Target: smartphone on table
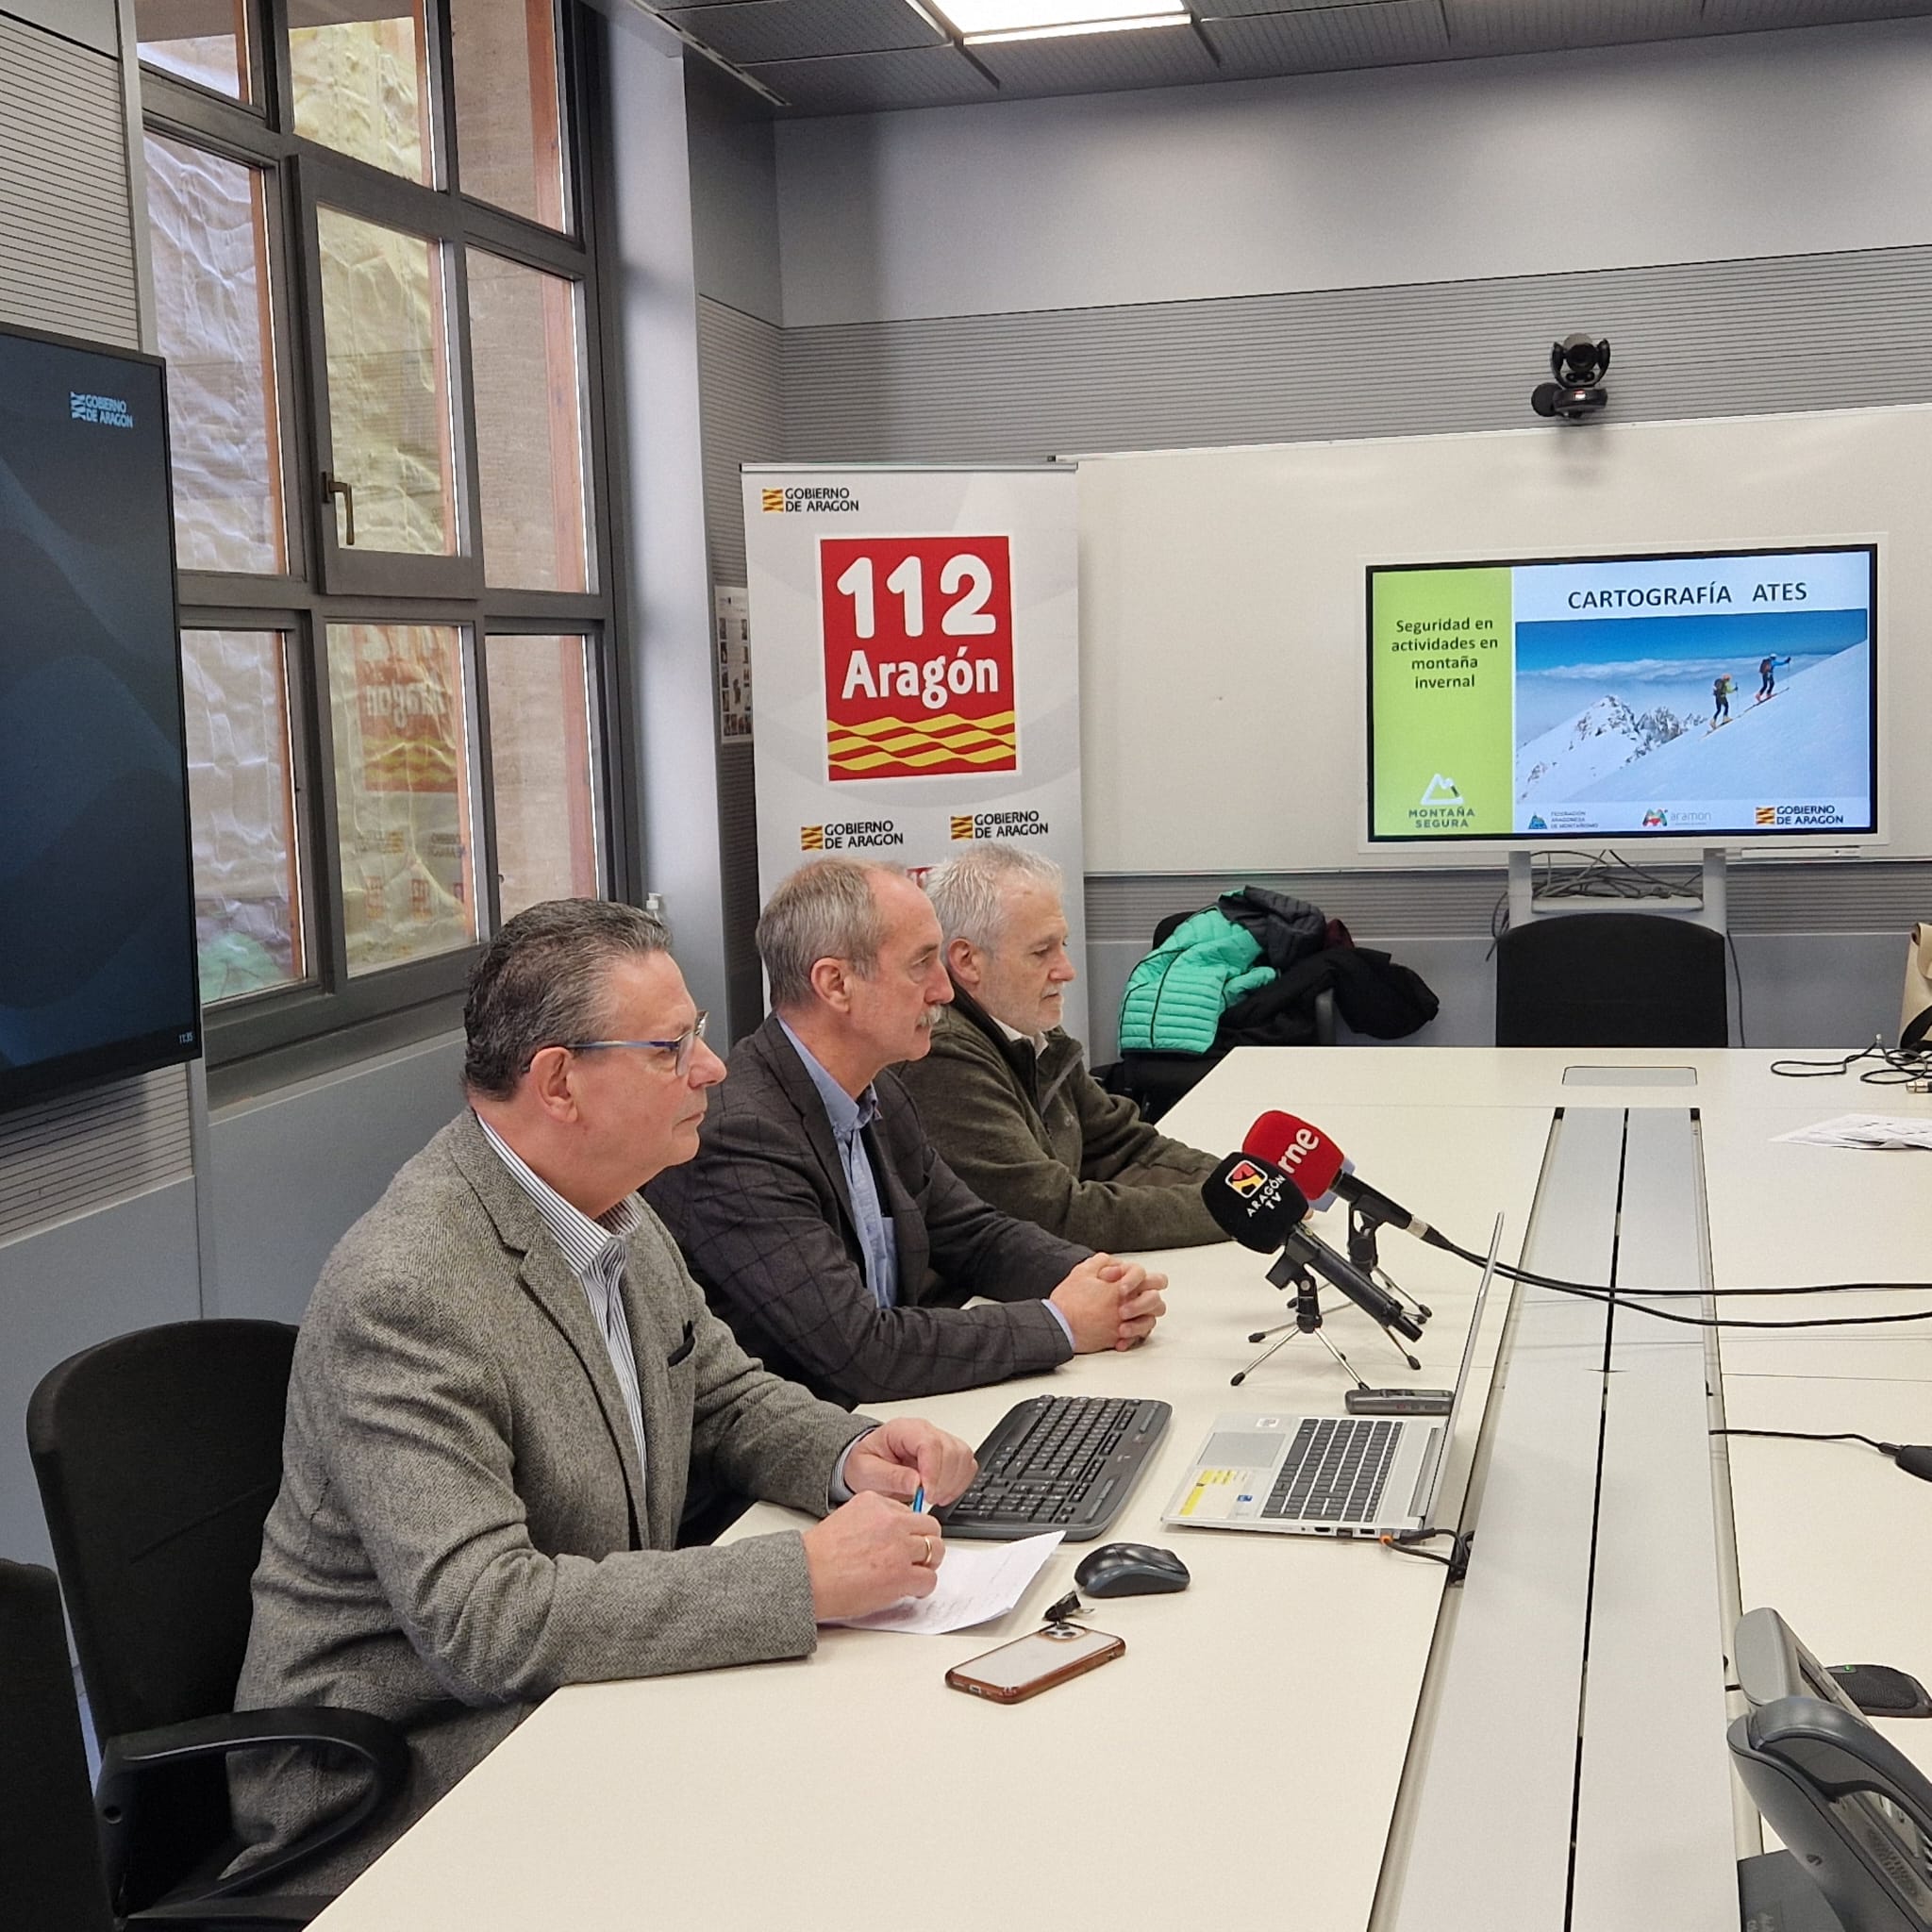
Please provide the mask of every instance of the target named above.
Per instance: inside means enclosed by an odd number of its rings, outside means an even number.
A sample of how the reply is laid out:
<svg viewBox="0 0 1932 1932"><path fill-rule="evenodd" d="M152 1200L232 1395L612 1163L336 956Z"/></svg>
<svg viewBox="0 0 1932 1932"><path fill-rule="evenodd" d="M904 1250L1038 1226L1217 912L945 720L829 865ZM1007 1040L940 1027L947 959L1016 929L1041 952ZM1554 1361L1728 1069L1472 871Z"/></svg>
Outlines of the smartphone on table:
<svg viewBox="0 0 1932 1932"><path fill-rule="evenodd" d="M1124 1654L1125 1642L1117 1636L1063 1623L1052 1624L976 1657L948 1671L944 1681L951 1688L1007 1705L1023 1701L1059 1683L1103 1665Z"/></svg>

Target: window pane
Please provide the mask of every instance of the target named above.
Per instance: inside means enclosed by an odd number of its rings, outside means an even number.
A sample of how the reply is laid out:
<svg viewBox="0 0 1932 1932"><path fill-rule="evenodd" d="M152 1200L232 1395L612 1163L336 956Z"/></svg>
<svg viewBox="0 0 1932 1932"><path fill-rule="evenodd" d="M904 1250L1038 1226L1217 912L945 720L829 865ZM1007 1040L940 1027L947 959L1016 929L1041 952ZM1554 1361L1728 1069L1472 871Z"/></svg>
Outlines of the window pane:
<svg viewBox="0 0 1932 1932"><path fill-rule="evenodd" d="M248 0L136 0L135 8L139 58L147 65L236 99L250 99L248 42L246 35Z"/></svg>
<svg viewBox="0 0 1932 1932"><path fill-rule="evenodd" d="M450 10L460 182L464 193L560 230L570 225L561 137L560 96L554 0L451 0Z"/></svg>
<svg viewBox="0 0 1932 1932"><path fill-rule="evenodd" d="M532 904L553 898L600 896L602 885L597 817L598 786L593 748L597 741L592 707L588 641L581 636L491 636L487 659L491 759L500 917L506 920Z"/></svg>
<svg viewBox="0 0 1932 1932"><path fill-rule="evenodd" d="M201 999L208 1005L302 980L306 974L283 636L275 632L189 630L181 637Z"/></svg>
<svg viewBox="0 0 1932 1932"><path fill-rule="evenodd" d="M422 184L434 181L434 155L424 0L289 0L289 41L296 133L351 157Z"/></svg>
<svg viewBox="0 0 1932 1932"><path fill-rule="evenodd" d="M574 591L589 589L581 363L579 354L577 284L473 248L468 255L472 356L485 578L493 586Z"/></svg>
<svg viewBox="0 0 1932 1932"><path fill-rule="evenodd" d="M336 809L348 967L352 975L465 946L478 935L473 875L472 779L461 634L456 626L330 625L326 633L337 798Z"/></svg>
<svg viewBox="0 0 1932 1932"><path fill-rule="evenodd" d="M262 171L151 135L145 140L158 344L167 360L177 559L183 569L275 575L287 568Z"/></svg>
<svg viewBox="0 0 1932 1932"><path fill-rule="evenodd" d="M437 243L323 208L317 210L333 473L353 487L356 547L368 551L453 555L457 547L451 404L442 255ZM338 541L348 540L347 518L338 505Z"/></svg>

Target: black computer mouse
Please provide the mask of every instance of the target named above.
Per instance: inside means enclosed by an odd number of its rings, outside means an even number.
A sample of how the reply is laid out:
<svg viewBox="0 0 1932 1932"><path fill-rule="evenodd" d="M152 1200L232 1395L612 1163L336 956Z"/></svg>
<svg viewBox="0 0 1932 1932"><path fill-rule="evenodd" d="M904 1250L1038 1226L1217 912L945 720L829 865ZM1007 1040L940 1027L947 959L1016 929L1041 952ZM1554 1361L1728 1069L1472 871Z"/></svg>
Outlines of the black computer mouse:
<svg viewBox="0 0 1932 1932"><path fill-rule="evenodd" d="M1084 1557L1074 1574L1079 1589L1097 1599L1186 1590L1191 1580L1187 1566L1171 1551L1148 1545L1123 1542L1104 1544Z"/></svg>

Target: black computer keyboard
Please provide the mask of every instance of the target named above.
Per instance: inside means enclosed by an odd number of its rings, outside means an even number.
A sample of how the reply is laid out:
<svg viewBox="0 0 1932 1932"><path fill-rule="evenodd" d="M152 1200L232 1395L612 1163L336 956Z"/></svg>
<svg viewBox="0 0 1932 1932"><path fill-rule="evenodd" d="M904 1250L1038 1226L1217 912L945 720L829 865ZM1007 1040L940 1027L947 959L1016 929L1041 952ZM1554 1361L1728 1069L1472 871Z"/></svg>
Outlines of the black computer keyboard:
<svg viewBox="0 0 1932 1932"><path fill-rule="evenodd" d="M979 1473L967 1491L939 1516L948 1536L1009 1541L1058 1528L1069 1541L1089 1541L1103 1532L1120 1511L1171 1418L1171 1405L1161 1401L1044 1394L1015 1405L978 1448Z"/></svg>

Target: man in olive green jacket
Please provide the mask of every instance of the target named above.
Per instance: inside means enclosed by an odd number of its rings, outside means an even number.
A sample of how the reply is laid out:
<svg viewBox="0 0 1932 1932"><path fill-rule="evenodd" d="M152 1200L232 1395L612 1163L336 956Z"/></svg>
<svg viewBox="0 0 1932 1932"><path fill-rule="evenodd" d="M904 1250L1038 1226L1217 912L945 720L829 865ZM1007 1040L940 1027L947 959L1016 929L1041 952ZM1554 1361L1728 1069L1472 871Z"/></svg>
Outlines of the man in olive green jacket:
<svg viewBox="0 0 1932 1932"><path fill-rule="evenodd" d="M929 1055L896 1070L917 1103L925 1131L947 1163L985 1202L1068 1240L1107 1251L1192 1245L1224 1239L1201 1199L1200 1187L1218 1158L1168 1139L1141 1119L1131 1100L1106 1093L1084 1066L1082 1046L1058 1026L1062 991L1076 975L1067 953L1058 866L1016 848L989 843L936 869L926 884L945 939L945 960L957 995L934 1024Z"/></svg>

